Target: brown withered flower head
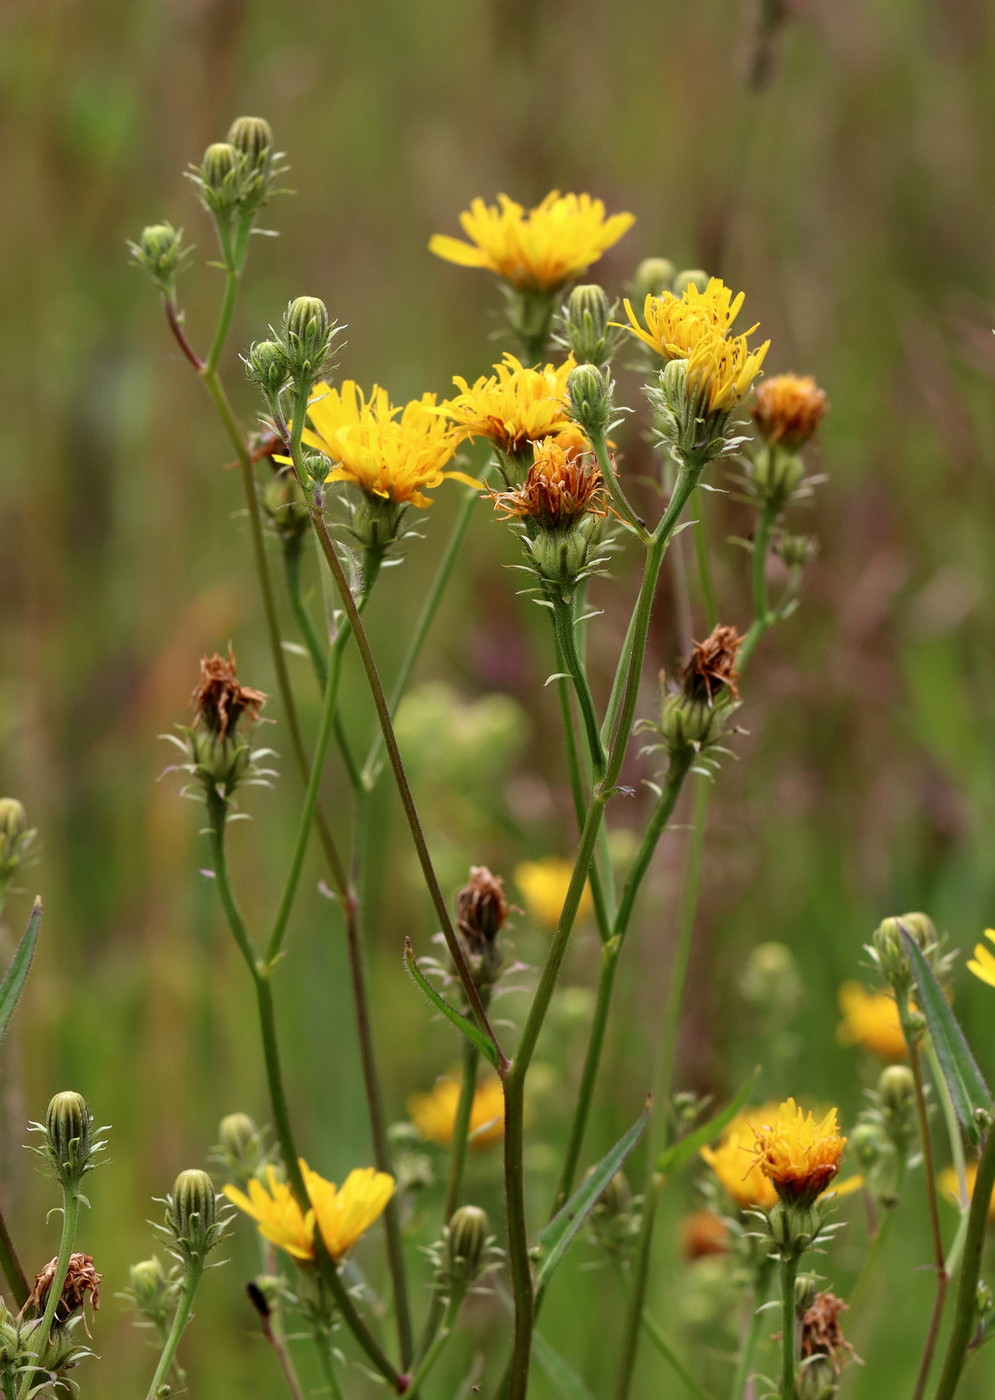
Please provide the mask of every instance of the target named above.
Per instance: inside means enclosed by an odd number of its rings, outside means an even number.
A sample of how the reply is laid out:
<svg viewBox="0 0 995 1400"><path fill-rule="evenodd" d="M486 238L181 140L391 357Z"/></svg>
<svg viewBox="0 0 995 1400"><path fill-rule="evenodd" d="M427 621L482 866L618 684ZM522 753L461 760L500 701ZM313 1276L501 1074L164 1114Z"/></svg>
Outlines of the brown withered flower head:
<svg viewBox="0 0 995 1400"><path fill-rule="evenodd" d="M703 642L694 642L692 652L682 668L681 677L684 694L691 699L704 701L711 707L715 699L725 690L733 701L739 701L738 681L739 675L735 659L743 640L733 626L718 624Z"/></svg>
<svg viewBox="0 0 995 1400"><path fill-rule="evenodd" d="M83 1310L88 1295L93 1312L99 1309L99 1285L102 1275L95 1270L93 1257L82 1253L76 1252L71 1254L68 1269L55 1315L57 1321L64 1322L79 1310ZM33 1306L40 1315L44 1312L51 1286L57 1272L58 1258L53 1258L36 1277L34 1286L25 1303L24 1309ZM84 1310L84 1328L86 1326Z"/></svg>
<svg viewBox="0 0 995 1400"><path fill-rule="evenodd" d="M591 455L573 445L565 446L553 438L547 437L533 444L533 460L524 483L515 489L491 493L496 509L508 518L528 520L540 528L551 531L568 530L586 515L606 516L607 500L603 478Z"/></svg>
<svg viewBox="0 0 995 1400"><path fill-rule="evenodd" d="M811 1305L803 1314L801 1322L801 1356L803 1360L810 1357L821 1356L828 1358L837 1377L840 1373L844 1362L849 1356L861 1364L850 1343L845 1339L839 1324L839 1315L849 1307L843 1300L830 1292L817 1293Z"/></svg>
<svg viewBox="0 0 995 1400"><path fill-rule="evenodd" d="M784 374L760 381L751 412L760 434L769 442L777 444L794 453L812 437L827 409L826 393L817 387L813 377Z"/></svg>
<svg viewBox="0 0 995 1400"><path fill-rule="evenodd" d="M201 657L199 682L193 693L194 724L201 722L212 736L222 740L234 734L243 715L247 712L254 721L267 698L261 691L240 685L236 670L236 658L230 647L227 658L216 653L211 657Z"/></svg>
<svg viewBox="0 0 995 1400"><path fill-rule="evenodd" d="M508 917L510 908L503 891L503 879L494 875L486 866L475 866L470 869L469 882L456 895L457 926L470 949L480 954L492 943Z"/></svg>

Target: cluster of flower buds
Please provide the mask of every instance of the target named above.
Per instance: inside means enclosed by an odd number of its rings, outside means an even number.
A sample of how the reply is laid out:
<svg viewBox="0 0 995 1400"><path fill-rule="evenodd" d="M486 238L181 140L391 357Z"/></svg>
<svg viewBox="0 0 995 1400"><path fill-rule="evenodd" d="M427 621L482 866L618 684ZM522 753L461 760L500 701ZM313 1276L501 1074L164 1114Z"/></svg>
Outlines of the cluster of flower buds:
<svg viewBox="0 0 995 1400"><path fill-rule="evenodd" d="M877 971L893 993L905 1026L922 1031L925 1024L918 1012L904 1013L914 981L905 938L910 938L919 949L935 976L941 980L949 974L956 954L944 950L945 937L939 934L932 920L924 913L915 912L884 919L875 931L865 949Z"/></svg>
<svg viewBox="0 0 995 1400"><path fill-rule="evenodd" d="M697 759L713 759L728 728L729 721L739 703L737 655L742 639L734 627L718 624L703 642L697 642L682 669L679 687L669 689L664 681L659 721L642 721L638 727L659 734L660 743L650 747L663 747L671 765L687 767Z"/></svg>
<svg viewBox="0 0 995 1400"><path fill-rule="evenodd" d="M485 866L474 866L470 869L468 882L456 895L456 925L461 944L475 983L482 993L488 991L498 980L504 961L499 935L509 915L510 907L504 894L503 881Z"/></svg>
<svg viewBox="0 0 995 1400"><path fill-rule="evenodd" d="M16 1395L27 1373L32 1375L30 1394L39 1394L52 1385L69 1390L72 1382L65 1379L68 1372L93 1352L75 1339L75 1334L82 1317L82 1312L52 1326L44 1343L40 1347L42 1318L11 1315L0 1299L0 1383L4 1394Z"/></svg>
<svg viewBox="0 0 995 1400"><path fill-rule="evenodd" d="M127 243L130 253L136 264L146 271L164 298L169 302L174 301L176 278L186 267L191 249L183 245L183 231L167 222L145 227L138 240Z"/></svg>
<svg viewBox="0 0 995 1400"><path fill-rule="evenodd" d="M199 682L193 693L194 720L190 727L179 726L186 740L170 735L164 736L182 750L188 761L176 767L194 777L208 800L218 797L227 802L240 785L264 783L271 771L259 768L259 762L273 751L251 749L246 733L255 723L266 698L263 693L242 685L238 678L234 655L230 650L226 659L219 654L201 659Z"/></svg>
<svg viewBox="0 0 995 1400"><path fill-rule="evenodd" d="M6 891L21 869L30 859L37 840L37 830L28 827L25 809L19 800L12 798L1 798L0 803L0 904Z"/></svg>
<svg viewBox="0 0 995 1400"><path fill-rule="evenodd" d="M914 1147L917 1133L914 1078L909 1066L895 1064L884 1069L879 1078L876 1088L868 1093L868 1105L861 1113L850 1139L850 1145L869 1192L879 1209L889 1210L898 1204L898 1189L905 1166Z"/></svg>
<svg viewBox="0 0 995 1400"><path fill-rule="evenodd" d="M222 226L230 226L234 219L250 221L272 195L274 178L282 171L279 166L280 154L274 151L273 133L268 123L259 117L239 117L232 125L224 142L212 143L205 152L200 166L193 166L189 173L204 206Z"/></svg>
<svg viewBox="0 0 995 1400"><path fill-rule="evenodd" d="M279 329L268 339L253 343L244 358L248 378L259 388L281 436L287 436L283 397L285 390L292 390L294 405L291 412L303 414L313 387L328 367L332 344L342 328L330 320L325 303L318 297L300 296L288 303Z"/></svg>

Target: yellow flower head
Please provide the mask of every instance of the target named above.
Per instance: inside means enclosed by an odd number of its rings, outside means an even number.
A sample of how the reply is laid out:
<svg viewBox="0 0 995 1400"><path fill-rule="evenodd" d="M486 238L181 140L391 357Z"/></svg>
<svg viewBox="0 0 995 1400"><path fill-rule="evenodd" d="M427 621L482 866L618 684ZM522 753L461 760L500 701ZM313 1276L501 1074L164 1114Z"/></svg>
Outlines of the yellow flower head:
<svg viewBox="0 0 995 1400"><path fill-rule="evenodd" d="M487 437L499 450L510 454L526 450L532 442L551 437L587 445L567 412L567 378L576 363L571 355L559 368L550 363L539 369L526 368L512 353L506 353L501 363L494 366L494 375L478 378L471 387L463 377L454 377L454 383L461 392L441 405L439 411L467 437Z"/></svg>
<svg viewBox="0 0 995 1400"><path fill-rule="evenodd" d="M408 1109L412 1120L422 1136L443 1146L448 1146L452 1138L460 1093L460 1083L448 1078L439 1078L430 1094L412 1095L408 1101ZM504 1102L501 1082L495 1077L480 1082L476 1090L471 1111L469 1142L472 1147L482 1148L501 1140L504 1132Z"/></svg>
<svg viewBox="0 0 995 1400"><path fill-rule="evenodd" d="M907 1048L896 1003L893 997L882 993L870 993L857 981L846 981L839 989L838 998L843 1017L837 1031L837 1039L844 1045L861 1045L886 1061L900 1060L907 1056Z"/></svg>
<svg viewBox="0 0 995 1400"><path fill-rule="evenodd" d="M761 1122L768 1121L777 1111L776 1105L767 1105L738 1114L728 1126L718 1146L701 1148L701 1156L711 1168L727 1196L741 1209L751 1208L770 1209L776 1201L777 1193L771 1181L765 1176L756 1160L756 1129Z"/></svg>
<svg viewBox="0 0 995 1400"><path fill-rule="evenodd" d="M968 970L985 983L995 987L995 955L987 948L982 943L975 946L973 959L969 960L967 964ZM995 944L995 929L985 929L985 937Z"/></svg>
<svg viewBox="0 0 995 1400"><path fill-rule="evenodd" d="M827 408L825 392L817 387L814 378L785 373L768 379L757 389L756 400L751 412L760 433L769 441L779 444L789 451L795 452L814 434Z"/></svg>
<svg viewBox="0 0 995 1400"><path fill-rule="evenodd" d="M573 864L561 858L553 856L534 861L520 863L514 870L514 879L524 898L529 913L536 922L550 930L556 930L573 872ZM577 920L584 917L591 911L592 901L589 887L585 886L577 912Z"/></svg>
<svg viewBox="0 0 995 1400"><path fill-rule="evenodd" d="M760 370L770 344L768 340L751 352L745 335L728 339L713 331L710 336L701 338L687 357L686 391L697 400L706 413L729 412L749 393Z"/></svg>
<svg viewBox="0 0 995 1400"><path fill-rule="evenodd" d="M498 195L498 206L487 206L479 196L458 219L470 242L437 233L429 242L430 251L446 260L465 266L489 269L520 291L554 291L583 272L624 235L634 222L633 214L623 213L607 217L603 202L586 194L561 194L554 190L529 212L503 194Z"/></svg>
<svg viewBox="0 0 995 1400"><path fill-rule="evenodd" d="M838 1172L846 1139L837 1132L836 1108L830 1109L818 1123L811 1113L806 1113L790 1098L778 1106L776 1113L754 1127L755 1139L753 1153L761 1171L772 1183L779 1197L787 1203L811 1204L828 1186Z"/></svg>
<svg viewBox="0 0 995 1400"><path fill-rule="evenodd" d="M459 471L443 471L458 446L459 436L437 411L435 395L426 394L402 407L391 406L386 391L375 384L368 399L353 381L347 380L337 390L323 383L316 385L308 413L310 427L303 430L304 443L325 453L334 464L326 480L349 482L370 495L398 504L410 504L422 508L432 503L423 491L437 487L444 479L455 479L479 488L480 482Z"/></svg>
<svg viewBox="0 0 995 1400"><path fill-rule="evenodd" d="M278 1178L273 1165L267 1166L267 1186L257 1179L249 1180L247 1196L231 1184L223 1188L225 1196L257 1222L259 1234L300 1261L315 1258L315 1227L319 1229L324 1245L333 1259L340 1259L380 1215L392 1196L395 1185L393 1177L371 1168L353 1170L340 1189L312 1171L304 1160L299 1162L311 1208L303 1213L288 1184Z"/></svg>
<svg viewBox="0 0 995 1400"><path fill-rule="evenodd" d="M666 360L687 358L702 339L710 339L717 333L726 337L745 300L744 293L734 294L719 278L711 278L704 292L691 283L680 297L668 291L657 297L649 294L644 301L642 326L629 300L625 299L623 304L629 321L628 330ZM758 328L755 324L746 334L751 334Z"/></svg>
<svg viewBox="0 0 995 1400"><path fill-rule="evenodd" d="M581 451L549 437L533 444L533 461L523 485L513 490L492 494L496 510L505 512L506 518L529 518L545 530L567 530L588 514L603 516L607 514L606 494L603 477L595 462Z"/></svg>
<svg viewBox="0 0 995 1400"><path fill-rule="evenodd" d="M951 1203L960 1208L962 1204L959 1183L956 1170L952 1165L946 1167L939 1173L938 1184L940 1191ZM976 1161L965 1163L965 1173L968 1198L972 1200L977 1178L978 1166ZM995 1221L995 1195L989 1203L988 1221Z"/></svg>

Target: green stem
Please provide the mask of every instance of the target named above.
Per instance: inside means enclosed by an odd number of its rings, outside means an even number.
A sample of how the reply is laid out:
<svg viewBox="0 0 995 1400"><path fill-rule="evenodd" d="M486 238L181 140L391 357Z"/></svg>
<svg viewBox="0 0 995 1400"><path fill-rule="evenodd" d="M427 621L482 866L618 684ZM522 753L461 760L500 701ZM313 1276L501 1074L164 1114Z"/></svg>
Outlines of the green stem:
<svg viewBox="0 0 995 1400"><path fill-rule="evenodd" d="M31 1290L19 1260L4 1217L0 1211L0 1267L14 1300L19 1308L23 1308Z"/></svg>
<svg viewBox="0 0 995 1400"><path fill-rule="evenodd" d="M859 1273L849 1296L849 1306L855 1312L873 1274L875 1265L880 1256L891 1231L891 1224L895 1217L904 1180L906 1164L904 1157L899 1161L893 1191L895 1202L887 1207L887 1211L873 1235Z"/></svg>
<svg viewBox="0 0 995 1400"><path fill-rule="evenodd" d="M704 521L699 515L693 527L695 552L708 628L710 632L718 624L718 614L714 590L712 583Z"/></svg>
<svg viewBox="0 0 995 1400"><path fill-rule="evenodd" d="M461 546L467 531L474 506L478 498L477 493L469 493L464 497L455 523L424 602L391 692L389 710L391 717L395 716L453 570ZM363 787L370 789L375 783L382 763L383 735L378 731L362 769L361 780Z"/></svg>
<svg viewBox="0 0 995 1400"><path fill-rule="evenodd" d="M753 1358L761 1330L761 1315L758 1305L760 1299L766 1291L766 1284L761 1288L758 1281L757 1287L751 1288L748 1298L748 1311L731 1392L730 1400L745 1400L746 1387L750 1377L753 1363Z"/></svg>
<svg viewBox="0 0 995 1400"><path fill-rule="evenodd" d="M208 827L215 880L226 918L239 950L253 978L258 978L258 968L255 954L247 928L232 889L228 872L225 839L225 832L228 809L228 801L213 787L206 793L206 804L209 822Z"/></svg>
<svg viewBox="0 0 995 1400"><path fill-rule="evenodd" d="M40 1358L44 1355L63 1290L77 1233L81 1198L77 1182L70 1186L63 1185L62 1229L55 1271L50 1283L45 1307L40 1324L32 1335L32 1348L34 1355ZM24 1373L18 1393L19 1400L25 1400L37 1378L33 1369L29 1367Z"/></svg>
<svg viewBox="0 0 995 1400"><path fill-rule="evenodd" d="M795 1400L795 1377L798 1347L797 1334L797 1313L795 1297L795 1283L797 1276L799 1259L796 1253L781 1256L779 1272L781 1292L782 1334L781 1400Z"/></svg>
<svg viewBox="0 0 995 1400"><path fill-rule="evenodd" d="M590 434L590 439L593 446L600 471L616 511L622 519L629 524L637 536L644 544L649 545L652 539L652 535L625 496L619 484L608 449L605 435L603 431Z"/></svg>
<svg viewBox="0 0 995 1400"><path fill-rule="evenodd" d="M980 1159L970 1207L964 1253L958 1285L953 1322L943 1367L934 1400L951 1400L957 1388L968 1350L977 1325L977 1291L989 1209L995 1182L995 1132L989 1130Z"/></svg>
<svg viewBox="0 0 995 1400"><path fill-rule="evenodd" d="M919 1400L924 1395L942 1318L949 1276L947 1271L936 1183L936 1170L927 1109L918 1034L905 1031L914 1081L917 1118L923 1155L923 1169L931 1234L933 1245L936 1291L919 1370L913 1394L913 1400ZM905 1030L909 1011L899 1003L899 1012Z"/></svg>
<svg viewBox="0 0 995 1400"><path fill-rule="evenodd" d="M528 1241L525 1205L523 1160L524 1150L524 1074L512 1070L503 1075L505 1114L504 1152L506 1217L508 1236L508 1252L514 1308L514 1338L508 1374L507 1400L524 1400L527 1391L535 1313L535 1297Z"/></svg>
<svg viewBox="0 0 995 1400"><path fill-rule="evenodd" d="M218 233L226 277L222 303L213 341L207 359L204 372L209 375L215 373L229 332L237 299L244 262L251 219L241 216L237 225L235 247L231 246L230 231L218 221Z"/></svg>
<svg viewBox="0 0 995 1400"><path fill-rule="evenodd" d="M460 1094L457 1106L450 1145L450 1159L442 1221L446 1226L459 1205L469 1142L469 1134L476 1089L479 1052L468 1040L463 1046L463 1067Z"/></svg>
<svg viewBox="0 0 995 1400"><path fill-rule="evenodd" d="M593 700L585 671L577 650L574 633L575 624L573 598L569 602L558 596L552 600L552 616L558 652L564 664L572 682L586 733L594 783L600 782L605 770L605 756Z"/></svg>
<svg viewBox="0 0 995 1400"><path fill-rule="evenodd" d="M663 1179L654 1172L650 1177L645 1194L641 1230L633 1263L632 1284L614 1390L615 1400L625 1400L630 1390L637 1352L648 1279L655 1216L663 1186Z"/></svg>
<svg viewBox="0 0 995 1400"><path fill-rule="evenodd" d="M740 668L747 662L760 639L774 621L769 605L766 575L767 560L771 534L779 512L766 502L760 511L752 546L752 563L751 568L754 611L754 619L744 639L739 655Z"/></svg>
<svg viewBox="0 0 995 1400"><path fill-rule="evenodd" d="M669 1366L685 1385L689 1392L700 1400L711 1400L708 1394L680 1359L670 1344L655 1318L644 1308L642 1316L642 1327Z"/></svg>
<svg viewBox="0 0 995 1400"><path fill-rule="evenodd" d="M450 1338L465 1296L465 1288L453 1288L451 1296L446 1307L441 1326L418 1362L405 1389L405 1395L415 1396L419 1388L435 1364Z"/></svg>
<svg viewBox="0 0 995 1400"><path fill-rule="evenodd" d="M188 1263L183 1287L167 1340L159 1359L157 1367L147 1392L146 1400L156 1400L173 1362L181 1337L190 1318L195 1293L200 1281L204 1266L203 1261L195 1263Z"/></svg>
<svg viewBox="0 0 995 1400"><path fill-rule="evenodd" d="M322 648L309 611L304 601L301 583L301 564L304 552L302 535L295 534L284 537L281 541L288 597L314 671L321 693L325 694L328 680L327 647Z"/></svg>

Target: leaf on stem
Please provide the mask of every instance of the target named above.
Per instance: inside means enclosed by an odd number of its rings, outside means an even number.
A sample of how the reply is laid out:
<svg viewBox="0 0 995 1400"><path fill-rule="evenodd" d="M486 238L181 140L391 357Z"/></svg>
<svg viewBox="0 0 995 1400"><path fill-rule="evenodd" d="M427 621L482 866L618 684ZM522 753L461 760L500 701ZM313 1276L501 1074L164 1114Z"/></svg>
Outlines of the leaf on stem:
<svg viewBox="0 0 995 1400"><path fill-rule="evenodd" d="M755 1070L736 1095L724 1109L667 1148L658 1159L655 1169L659 1174L669 1176L675 1172L720 1134L742 1108L751 1092L759 1071Z"/></svg>
<svg viewBox="0 0 995 1400"><path fill-rule="evenodd" d="M648 1101L640 1117L598 1164L539 1235L533 1254L540 1259L535 1281L537 1299L561 1261L566 1250L614 1176L634 1148L645 1129L649 1120L650 1106Z"/></svg>
<svg viewBox="0 0 995 1400"><path fill-rule="evenodd" d="M903 928L902 935L916 981L918 1005L925 1019L958 1120L973 1144L980 1145L983 1126L990 1118L993 1106L992 1095L971 1052L966 1039L936 978L915 940Z"/></svg>
<svg viewBox="0 0 995 1400"><path fill-rule="evenodd" d="M465 1014L447 1002L430 983L418 967L410 939L406 937L404 944L404 958L405 966L419 987L434 1006L475 1046L491 1065L497 1068L498 1062L498 1053L495 1044Z"/></svg>
<svg viewBox="0 0 995 1400"><path fill-rule="evenodd" d="M0 989L0 1038L4 1033L12 1015L31 966L40 927L42 906L40 898L36 898L27 927L17 947Z"/></svg>

